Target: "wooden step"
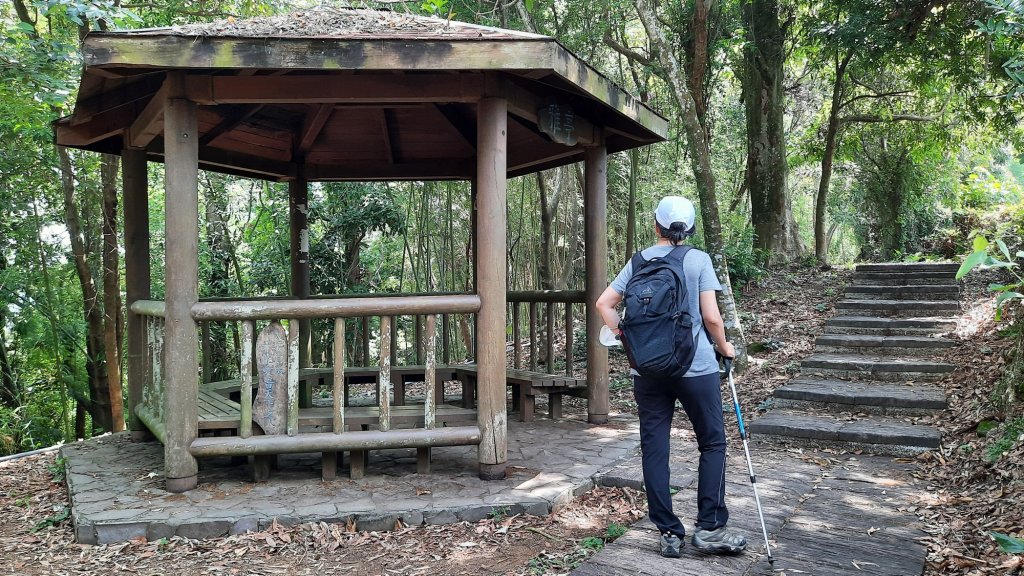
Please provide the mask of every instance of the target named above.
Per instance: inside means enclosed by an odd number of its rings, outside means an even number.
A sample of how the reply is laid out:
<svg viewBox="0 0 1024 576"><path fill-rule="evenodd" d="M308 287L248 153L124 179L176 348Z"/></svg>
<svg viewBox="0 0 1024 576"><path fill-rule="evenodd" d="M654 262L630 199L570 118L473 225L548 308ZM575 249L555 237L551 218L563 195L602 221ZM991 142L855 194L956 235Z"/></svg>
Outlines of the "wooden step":
<svg viewBox="0 0 1024 576"><path fill-rule="evenodd" d="M916 300L924 298L930 300L939 301L959 300L960 291L959 284L933 284L931 285L856 285L848 286L844 292L846 298L853 300L867 300L871 299L888 300Z"/></svg>
<svg viewBox="0 0 1024 576"><path fill-rule="evenodd" d="M954 320L944 317L892 318L886 318L871 316L846 315L834 317L826 321L826 334L856 334L890 336L903 335L923 335L949 331L955 328L956 324Z"/></svg>
<svg viewBox="0 0 1024 576"><path fill-rule="evenodd" d="M786 410L772 410L750 424L749 429L754 438L763 438L785 440L850 449L861 449L874 454L901 455L910 455L938 448L941 440L941 432L931 427L911 424L895 418L877 417L854 419L831 414L815 413L810 414Z"/></svg>
<svg viewBox="0 0 1024 576"><path fill-rule="evenodd" d="M866 316L891 317L925 317L947 315L954 315L959 313L959 303L955 301L911 300L843 300L836 303L836 310L843 314L854 314Z"/></svg>
<svg viewBox="0 0 1024 576"><path fill-rule="evenodd" d="M909 335L891 336L848 334L826 334L815 339L815 352L823 354L874 354L888 356L924 356L933 355L956 345L956 341L951 339Z"/></svg>
<svg viewBox="0 0 1024 576"><path fill-rule="evenodd" d="M797 378L775 391L773 397L773 406L780 408L798 408L824 409L830 411L860 411L876 414L928 414L948 407L944 390L934 385L916 383L912 385L880 382Z"/></svg>
<svg viewBox="0 0 1024 576"><path fill-rule="evenodd" d="M943 272L855 272L852 277L852 285L924 285L947 284L955 281L955 274Z"/></svg>
<svg viewBox="0 0 1024 576"><path fill-rule="evenodd" d="M861 355L815 354L804 359L800 364L802 375L819 374L829 377L894 381L918 381L937 380L956 369L952 364L933 362L921 359L909 359Z"/></svg>
<svg viewBox="0 0 1024 576"><path fill-rule="evenodd" d="M890 263L858 264L855 268L856 272L910 273L917 272L929 272L946 273L950 275L955 275L961 265L954 263L934 263L926 262L924 263Z"/></svg>

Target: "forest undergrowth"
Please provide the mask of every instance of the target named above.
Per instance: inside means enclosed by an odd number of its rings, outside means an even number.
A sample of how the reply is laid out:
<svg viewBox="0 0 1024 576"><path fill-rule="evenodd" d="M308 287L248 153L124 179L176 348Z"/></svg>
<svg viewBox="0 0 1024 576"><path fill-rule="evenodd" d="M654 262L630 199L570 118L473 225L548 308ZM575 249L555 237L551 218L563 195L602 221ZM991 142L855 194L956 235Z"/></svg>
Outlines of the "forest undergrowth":
<svg viewBox="0 0 1024 576"><path fill-rule="evenodd" d="M137 540L115 545L87 546L74 543L60 461L52 453L0 463L0 512L7 521L0 524L0 572L24 574L156 573L195 574L359 574L448 576L486 574L533 575L565 574L645 514L643 493L627 489L597 488L549 517L495 515L479 522L440 526L397 526L393 532L352 532L348 526L331 524L275 525L261 532L202 541L174 538L152 542ZM962 299L964 313L953 335L963 341L947 358L961 367L945 381L951 409L934 419L943 429L944 447L916 458L916 476L926 482L930 499L910 505L921 521L921 540L928 546L927 576L960 574L974 576L1021 573L1021 557L1001 553L990 531L1024 538L1024 441L1020 406L1000 402L1000 380L1006 369L1012 340L1001 337L993 318L992 296L985 292L986 277L968 278ZM778 270L745 288L740 295L747 336L754 350L749 368L737 381L744 410L752 417L776 388L796 372L800 359L810 353L849 277L848 270L793 267ZM635 411L623 356L612 352L612 410L629 414ZM574 398L565 405L567 418L585 415L585 402ZM674 426L689 430L681 413ZM726 426L736 442L734 423Z"/></svg>

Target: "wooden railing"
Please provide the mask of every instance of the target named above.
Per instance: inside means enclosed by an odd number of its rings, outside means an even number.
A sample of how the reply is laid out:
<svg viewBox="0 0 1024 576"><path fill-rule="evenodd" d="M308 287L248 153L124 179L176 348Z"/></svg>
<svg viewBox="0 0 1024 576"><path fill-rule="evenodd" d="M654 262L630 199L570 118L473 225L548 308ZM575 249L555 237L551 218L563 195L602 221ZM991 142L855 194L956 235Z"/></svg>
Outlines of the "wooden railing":
<svg viewBox="0 0 1024 576"><path fill-rule="evenodd" d="M508 319L512 327L513 357L512 362L513 368L522 369L524 363L523 328L528 336L528 365L530 370L537 371L543 360L545 370L549 373L556 374L555 357L555 340L560 317L565 338L563 371L567 375L572 375L574 368L573 358L575 307L586 302L584 291L564 290L566 291L511 291L506 294L511 312ZM522 311L525 307L526 321L524 326ZM538 352L543 348L543 356ZM561 314L557 310L562 307Z"/></svg>
<svg viewBox="0 0 1024 576"><path fill-rule="evenodd" d="M584 318L585 293L581 290L558 291L511 291L507 293L508 317L513 347L512 368L573 375L575 367L573 353L576 320ZM201 365L203 382L234 376L237 365L223 366L226 358L239 354L242 340L236 320L209 317L204 311L197 319L202 335ZM391 316L389 356L392 366L401 363L425 365L424 314ZM473 358L474 318L473 314L441 313L437 360L445 365ZM371 341L378 330L371 315L354 318L347 331L348 353L352 365L366 366L374 362L371 352ZM472 296L464 293L430 294L317 296L304 300L310 302L329 302L334 300L359 301L370 299L421 298L459 296ZM337 347L337 342L321 334L323 329L334 331L333 325L321 323L314 331L314 341L323 343L312 356L312 365L329 365L336 352L326 348ZM205 311L224 305L289 302L294 300L275 298L203 299L196 308ZM564 330L564 358L558 355L556 341ZM299 391L305 407L309 402L304 389ZM214 324L222 324L221 331L216 331ZM565 366L555 365L560 358ZM321 316L320 320L330 322L329 318Z"/></svg>
<svg viewBox="0 0 1024 576"><path fill-rule="evenodd" d="M192 307L192 316L197 321L240 321L242 325L240 374L241 406L239 437L201 437L194 440L189 450L196 457L319 451L325 452L352 450L354 461L364 449L415 447L425 449L430 447L479 443L481 434L478 425L435 429L436 314L473 313L479 310L480 298L474 295L418 296L212 302L199 302ZM332 431L299 434L299 368L298 355L299 321L308 318L333 318L334 326ZM254 435L252 425L253 354L252 345L257 321L270 320L271 324L287 318L287 410L286 427L283 434ZM393 429L390 398L392 389L391 380L393 317L398 315L424 316L425 326L426 394L423 429ZM346 431L344 393L346 358L345 341L346 319L380 318L378 419L377 430Z"/></svg>
<svg viewBox="0 0 1024 576"><path fill-rule="evenodd" d="M131 310L142 318L145 340L143 356L141 360L143 364L143 382L141 398L128 398L134 405L135 412L152 433L163 443L165 439L164 412L165 408L163 362L164 351L165 313L164 303L160 301L139 300L132 304Z"/></svg>

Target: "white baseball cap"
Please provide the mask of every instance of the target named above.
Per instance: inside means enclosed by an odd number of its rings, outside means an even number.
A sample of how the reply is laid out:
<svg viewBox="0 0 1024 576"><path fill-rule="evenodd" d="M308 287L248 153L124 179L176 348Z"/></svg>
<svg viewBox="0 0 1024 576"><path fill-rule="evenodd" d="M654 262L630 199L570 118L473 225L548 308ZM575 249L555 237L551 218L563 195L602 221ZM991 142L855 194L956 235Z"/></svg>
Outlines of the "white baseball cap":
<svg viewBox="0 0 1024 576"><path fill-rule="evenodd" d="M687 232L694 227L696 215L694 206L692 202L680 196L666 196L660 202L655 213L656 221L664 228L669 229L674 222L684 222Z"/></svg>

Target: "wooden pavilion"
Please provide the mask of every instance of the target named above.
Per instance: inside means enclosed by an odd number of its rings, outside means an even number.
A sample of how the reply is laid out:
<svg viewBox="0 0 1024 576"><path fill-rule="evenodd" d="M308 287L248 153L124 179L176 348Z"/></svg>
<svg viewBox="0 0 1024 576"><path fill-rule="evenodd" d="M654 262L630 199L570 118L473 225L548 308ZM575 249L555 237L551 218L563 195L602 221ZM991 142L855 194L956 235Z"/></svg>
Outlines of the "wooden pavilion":
<svg viewBox="0 0 1024 576"><path fill-rule="evenodd" d="M479 444L480 478L504 478L506 458L506 178L580 161L585 162L585 303L593 303L607 284L606 155L660 141L667 133L667 122L549 37L372 9L321 9L283 16L164 28L91 33L83 41L85 66L73 115L55 123L56 144L122 156L129 344L128 395L133 439L152 432L164 445L167 490L186 491L197 485L197 456L324 452L325 460L345 451L414 447L428 453L431 446ZM453 295L310 298L306 207L309 181L461 180L473 183L476 293ZM390 316L426 315L428 321L427 398L418 428L391 428L389 368L381 352L379 426L349 431L341 395L345 376L344 344L335 348L334 409L321 431L300 431L298 388L310 318L333 319L342 344L346 318L380 316L382 348ZM290 299L198 301L198 171L203 170L289 183L292 260ZM435 365L432 348L434 314L476 314L476 419L469 425L440 427L432 395ZM240 409L236 408L235 436L199 436L203 401L199 384L201 337L196 323L213 320L242 323ZM282 432L260 434L252 425L253 336L256 322L287 320L286 348L287 420ZM165 163L165 301L151 300L147 168L148 161ZM608 416L607 352L597 341L601 318L587 305L587 392L589 421L602 424Z"/></svg>

